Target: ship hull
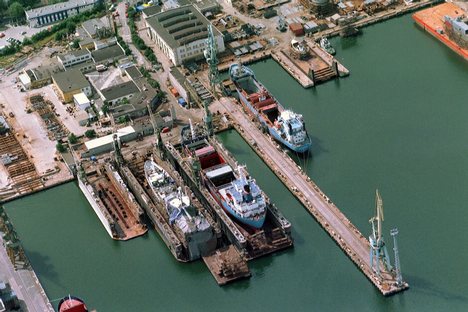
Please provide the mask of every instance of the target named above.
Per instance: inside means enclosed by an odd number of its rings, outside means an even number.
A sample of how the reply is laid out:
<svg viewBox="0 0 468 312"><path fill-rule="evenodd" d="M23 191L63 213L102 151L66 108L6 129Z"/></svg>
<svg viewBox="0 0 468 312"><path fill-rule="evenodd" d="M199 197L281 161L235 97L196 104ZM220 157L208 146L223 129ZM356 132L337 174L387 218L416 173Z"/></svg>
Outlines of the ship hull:
<svg viewBox="0 0 468 312"><path fill-rule="evenodd" d="M306 153L310 149L311 145L310 139L307 140L307 142L301 145L294 145L283 139L279 133L277 132L275 128L270 126L265 119L264 119L244 96L241 91L236 86L237 93L240 100L243 105L252 115L256 117L263 126L267 128L269 133L274 139L293 151L297 153Z"/></svg>

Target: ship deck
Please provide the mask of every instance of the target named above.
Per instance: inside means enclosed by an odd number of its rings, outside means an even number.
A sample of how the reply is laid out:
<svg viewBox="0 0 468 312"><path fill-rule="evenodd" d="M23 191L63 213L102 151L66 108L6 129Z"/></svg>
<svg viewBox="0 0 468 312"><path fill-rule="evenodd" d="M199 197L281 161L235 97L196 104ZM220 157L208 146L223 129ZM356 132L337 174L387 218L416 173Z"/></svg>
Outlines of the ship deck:
<svg viewBox="0 0 468 312"><path fill-rule="evenodd" d="M447 2L436 6L425 9L413 14L413 18L421 27L455 52L461 56L466 60L468 60L468 50L461 47L454 41L450 39L444 30L444 16L448 16L455 18L464 14L463 10L455 4Z"/></svg>

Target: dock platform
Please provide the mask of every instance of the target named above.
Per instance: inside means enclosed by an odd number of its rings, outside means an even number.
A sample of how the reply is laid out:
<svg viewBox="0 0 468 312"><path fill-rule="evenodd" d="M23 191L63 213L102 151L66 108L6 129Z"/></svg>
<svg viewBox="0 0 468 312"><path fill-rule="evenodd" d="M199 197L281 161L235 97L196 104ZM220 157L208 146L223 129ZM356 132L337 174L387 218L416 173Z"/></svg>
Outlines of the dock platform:
<svg viewBox="0 0 468 312"><path fill-rule="evenodd" d="M365 275L379 290L383 295L387 296L405 290L410 286L406 283L398 286L394 275L389 272L382 272L382 278L376 275L370 264L370 246L368 241L361 233L306 174L302 170L273 139L263 133L258 129L257 125L248 119L247 114L243 112L241 106L237 104L230 98L223 98L213 103L210 108L216 111L223 111L229 114L236 129L245 140L279 178L290 191L294 194L307 210L321 225L340 247Z"/></svg>
<svg viewBox="0 0 468 312"><path fill-rule="evenodd" d="M444 29L444 17L449 16L454 19L464 14L464 12L461 8L450 2L442 4L419 11L412 16L416 23L429 33L467 61L468 61L468 49L461 47L447 35Z"/></svg>
<svg viewBox="0 0 468 312"><path fill-rule="evenodd" d="M203 257L203 260L209 269L219 286L221 286L234 281L245 278L249 278L251 274L246 261L233 245L230 245L226 247L218 249L211 254Z"/></svg>
<svg viewBox="0 0 468 312"><path fill-rule="evenodd" d="M309 58L301 59L290 56L293 54L285 50L273 51L271 54L273 59L289 73L302 87L307 88L313 87L319 83L340 77L344 77L349 75L349 71L331 55L319 47L315 43L307 42L305 43L309 49Z"/></svg>

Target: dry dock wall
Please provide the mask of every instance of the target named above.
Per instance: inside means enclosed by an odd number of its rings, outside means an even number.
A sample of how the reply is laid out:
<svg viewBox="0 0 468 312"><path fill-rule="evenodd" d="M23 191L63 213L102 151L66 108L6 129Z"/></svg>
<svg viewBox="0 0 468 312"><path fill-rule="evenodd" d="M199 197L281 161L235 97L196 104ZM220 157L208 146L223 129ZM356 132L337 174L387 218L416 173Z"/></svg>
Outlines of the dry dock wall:
<svg viewBox="0 0 468 312"><path fill-rule="evenodd" d="M111 225L109 220L111 216L108 216L107 212L103 212L97 202L98 199L95 196L94 190L92 188L89 184L85 185L81 180L80 178L77 178L79 187L91 206L111 238L114 238L113 233L112 235Z"/></svg>

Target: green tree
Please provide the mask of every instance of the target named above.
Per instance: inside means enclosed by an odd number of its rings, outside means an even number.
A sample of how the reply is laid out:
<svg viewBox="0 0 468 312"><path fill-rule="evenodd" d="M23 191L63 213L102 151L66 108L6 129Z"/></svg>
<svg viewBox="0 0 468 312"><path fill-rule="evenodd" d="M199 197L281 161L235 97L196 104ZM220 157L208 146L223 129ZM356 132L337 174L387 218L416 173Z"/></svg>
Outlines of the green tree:
<svg viewBox="0 0 468 312"><path fill-rule="evenodd" d="M58 152L62 153L66 151L67 150L65 146L61 143L60 142L56 144L56 148Z"/></svg>
<svg viewBox="0 0 468 312"><path fill-rule="evenodd" d="M12 3L11 3L8 9L8 12L11 17L16 18L23 18L25 14L25 11L23 5L18 2L14 2Z"/></svg>
<svg viewBox="0 0 468 312"><path fill-rule="evenodd" d="M71 46L73 49L77 49L79 48L79 44L80 40L78 39L74 39L72 42Z"/></svg>
<svg viewBox="0 0 468 312"><path fill-rule="evenodd" d="M106 115L109 113L110 109L110 108L108 103L104 103L101 109L103 114Z"/></svg>
<svg viewBox="0 0 468 312"><path fill-rule="evenodd" d="M22 42L23 46L30 45L32 44L32 40L30 38L26 37L25 37Z"/></svg>
<svg viewBox="0 0 468 312"><path fill-rule="evenodd" d="M73 34L75 32L76 28L76 23L71 20L70 20L66 22L66 29L68 34Z"/></svg>
<svg viewBox="0 0 468 312"><path fill-rule="evenodd" d="M65 38L66 34L66 31L62 30L61 30L57 32L56 31L54 38L56 41L60 41Z"/></svg>
<svg viewBox="0 0 468 312"><path fill-rule="evenodd" d="M96 137L96 133L94 129L89 129L91 130L87 130L85 133L85 136L88 138L92 138Z"/></svg>
<svg viewBox="0 0 468 312"><path fill-rule="evenodd" d="M74 133L72 133L68 136L68 140L70 144L76 144L78 140L78 139Z"/></svg>

